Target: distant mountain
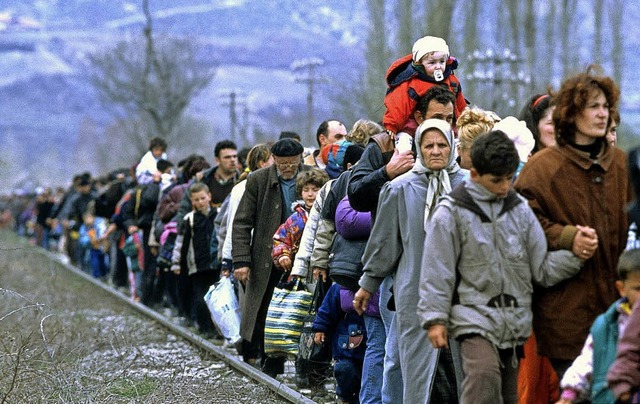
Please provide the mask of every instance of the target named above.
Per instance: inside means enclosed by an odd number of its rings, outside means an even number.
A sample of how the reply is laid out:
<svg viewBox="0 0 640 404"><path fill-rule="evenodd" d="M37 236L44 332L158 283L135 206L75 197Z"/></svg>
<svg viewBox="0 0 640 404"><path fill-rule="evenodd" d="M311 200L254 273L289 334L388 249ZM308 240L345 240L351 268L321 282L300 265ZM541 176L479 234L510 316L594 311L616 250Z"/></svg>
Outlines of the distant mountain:
<svg viewBox="0 0 640 404"><path fill-rule="evenodd" d="M242 103L237 113L241 116L246 113L255 130L273 138L282 130L294 130L302 133L307 145L313 145L314 133L306 133L307 85L295 81L291 69L292 61L319 56L325 61L319 72L327 79L314 87L314 106L315 126L326 117L341 118L341 112L331 96L349 85L362 69L366 59L377 55L365 55L365 37L369 25L364 1L323 0L150 0L156 35L176 35L195 39L201 46L201 60L204 65L218 66L214 82L194 99L187 112L190 117L202 121L211 131L210 142L230 135L230 120L226 97L230 90L237 92ZM0 181L0 193L10 188L12 175L27 171L40 181L58 184L61 178L68 179L75 172L92 168L72 166L78 145L78 132L89 127L96 136L102 136L114 118L100 103L86 76L86 55L96 50L108 48L127 36L140 35L144 21L139 0L76 0L52 1L12 0L10 7L0 4L0 142L4 145L0 160L0 166L10 165L11 170ZM640 62L637 52L640 42L634 22L640 17L640 7L630 1L625 14L629 33L626 39L625 79L623 83L623 129L640 127L640 77L636 72ZM43 171L37 156L48 155L47 166L56 168ZM588 39L579 44L579 55L589 54ZM587 22L576 32L576 36L589 36ZM460 76L464 84L465 60L461 59ZM17 20L30 22L29 29L19 24ZM237 139L249 143L258 139ZM392 12L393 5L390 1L387 12ZM487 42L486 47L497 46Z"/></svg>
<svg viewBox="0 0 640 404"><path fill-rule="evenodd" d="M290 1L212 1L174 0L159 2L151 1L155 33L190 37L202 45L202 62L219 66L213 82L191 104L187 114L209 121L217 136L229 136L229 110L224 105L224 91L236 90L247 107L253 123L274 136L281 130L273 127L261 110L276 111L283 117L289 116L292 108L306 113L306 86L293 80L290 70L291 63L297 59L319 56L324 59L323 73L328 76L345 78L344 66L353 66L358 60L362 40L352 33L365 31L357 28L357 2L323 1L294 2ZM30 170L29 157L53 152L61 157L62 170L70 178L73 173L86 168L71 165L80 127L90 121L100 134L113 118L100 104L86 77L85 54L109 46L128 35L140 35L144 20L138 2L102 0L69 0L62 2L38 2L15 0L9 12L16 16L27 16L41 25L41 29L27 31L10 27L0 32L0 143L10 138L16 150L3 150L13 155L4 161L24 162L24 167L15 167L15 171ZM335 116L321 96L327 86L316 86L316 116ZM287 130L302 131L306 123L295 117ZM0 193L11 185L3 180L0 184ZM59 178L51 178L51 182L59 182Z"/></svg>

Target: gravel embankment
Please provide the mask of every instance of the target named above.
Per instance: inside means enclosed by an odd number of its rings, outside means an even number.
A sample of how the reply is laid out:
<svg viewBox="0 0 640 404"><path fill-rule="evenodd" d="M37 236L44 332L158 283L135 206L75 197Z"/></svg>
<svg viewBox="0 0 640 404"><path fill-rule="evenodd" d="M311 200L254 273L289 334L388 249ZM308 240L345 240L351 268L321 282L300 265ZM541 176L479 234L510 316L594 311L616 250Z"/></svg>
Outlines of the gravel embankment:
<svg viewBox="0 0 640 404"><path fill-rule="evenodd" d="M96 288L9 233L0 233L0 402L21 403L26 402L143 403L279 403L286 402L266 387L234 370L213 356L174 335L150 319L136 312L104 291Z"/></svg>

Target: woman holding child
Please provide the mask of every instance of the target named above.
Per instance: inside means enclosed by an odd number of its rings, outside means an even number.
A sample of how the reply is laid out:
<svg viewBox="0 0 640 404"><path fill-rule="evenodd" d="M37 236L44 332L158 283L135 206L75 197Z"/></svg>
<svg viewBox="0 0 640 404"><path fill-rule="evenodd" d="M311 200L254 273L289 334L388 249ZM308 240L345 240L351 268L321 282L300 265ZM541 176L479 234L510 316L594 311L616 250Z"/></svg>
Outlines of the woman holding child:
<svg viewBox="0 0 640 404"><path fill-rule="evenodd" d="M425 227L439 197L449 192L464 180L468 173L457 165L454 139L450 125L444 120L428 119L418 126L416 133L417 156L416 163L410 171L385 184L381 191L378 204L378 213L363 257L364 273L359 283L361 287L355 297L354 306L361 314L366 309L369 299L387 276L394 275L394 296L397 326L397 331L402 377L405 382L403 396L406 403L457 401L455 377L434 381L441 351L432 348L418 320L416 312L421 257L425 235ZM451 358L445 362L450 366Z"/></svg>

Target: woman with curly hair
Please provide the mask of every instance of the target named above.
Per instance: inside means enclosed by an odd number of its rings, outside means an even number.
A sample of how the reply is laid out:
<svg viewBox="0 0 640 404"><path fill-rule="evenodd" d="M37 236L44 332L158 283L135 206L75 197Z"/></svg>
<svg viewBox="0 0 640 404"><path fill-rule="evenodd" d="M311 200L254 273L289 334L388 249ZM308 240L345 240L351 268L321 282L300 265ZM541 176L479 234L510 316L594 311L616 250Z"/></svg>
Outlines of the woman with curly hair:
<svg viewBox="0 0 640 404"><path fill-rule="evenodd" d="M617 109L620 93L618 87L611 78L595 74L590 70L569 78L565 81L552 101L555 105L553 116L557 145L543 149L530 158L515 183L516 190L528 199L545 232L550 250L568 249L585 261L583 269L575 276L551 288L537 288L533 303L535 335L538 341L538 351L549 358L553 367L560 378L578 355L597 315L605 311L618 297L614 282L616 278L615 269L619 255L625 249L628 225L625 207L631 197L625 153L604 140L613 112Z"/></svg>

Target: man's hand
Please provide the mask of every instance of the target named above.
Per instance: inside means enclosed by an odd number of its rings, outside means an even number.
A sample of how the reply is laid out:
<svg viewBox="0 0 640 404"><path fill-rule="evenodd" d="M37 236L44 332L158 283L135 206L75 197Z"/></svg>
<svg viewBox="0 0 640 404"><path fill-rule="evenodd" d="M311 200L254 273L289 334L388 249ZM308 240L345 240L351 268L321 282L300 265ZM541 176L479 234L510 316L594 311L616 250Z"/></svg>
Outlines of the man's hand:
<svg viewBox="0 0 640 404"><path fill-rule="evenodd" d="M385 170L389 178L392 179L396 178L396 177L409 171L413 166L415 159L413 152L409 150L401 152L394 148L394 152L390 160L385 167Z"/></svg>
<svg viewBox="0 0 640 404"><path fill-rule="evenodd" d="M327 273L326 269L318 267L314 267L316 268L313 268L313 278L314 280L318 280L321 278L323 282L326 282L327 280Z"/></svg>
<svg viewBox="0 0 640 404"><path fill-rule="evenodd" d="M290 257L286 255L282 255L278 260L278 262L281 268L286 272L287 272L291 271L292 267L292 262Z"/></svg>
<svg viewBox="0 0 640 404"><path fill-rule="evenodd" d="M357 313L361 315L365 312L368 306L369 301L371 297L372 293L363 288L359 288L354 297L353 305Z"/></svg>
<svg viewBox="0 0 640 404"><path fill-rule="evenodd" d="M245 267L236 268L234 271L234 277L239 281L243 283L246 283L250 278L250 268L245 266Z"/></svg>
<svg viewBox="0 0 640 404"><path fill-rule="evenodd" d="M598 245L598 237L595 229L586 226L576 225L577 231L572 244L572 252L578 257L583 260L586 260L592 257L597 249Z"/></svg>
<svg viewBox="0 0 640 404"><path fill-rule="evenodd" d="M325 334L322 332L316 332L314 335L314 343L318 345L322 345L325 341Z"/></svg>
<svg viewBox="0 0 640 404"><path fill-rule="evenodd" d="M436 324L429 327L427 331L428 333L428 337L431 342L433 347L438 349L441 348L448 348L448 334L446 326L442 324Z"/></svg>

